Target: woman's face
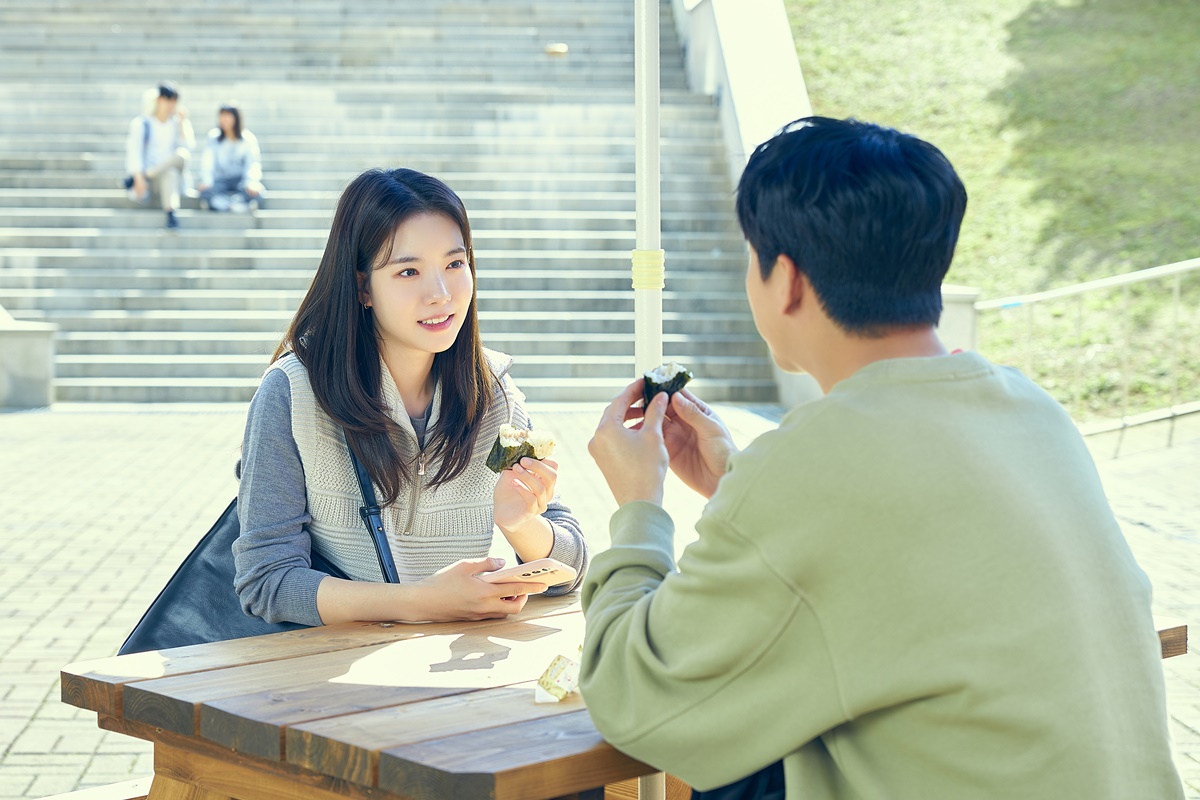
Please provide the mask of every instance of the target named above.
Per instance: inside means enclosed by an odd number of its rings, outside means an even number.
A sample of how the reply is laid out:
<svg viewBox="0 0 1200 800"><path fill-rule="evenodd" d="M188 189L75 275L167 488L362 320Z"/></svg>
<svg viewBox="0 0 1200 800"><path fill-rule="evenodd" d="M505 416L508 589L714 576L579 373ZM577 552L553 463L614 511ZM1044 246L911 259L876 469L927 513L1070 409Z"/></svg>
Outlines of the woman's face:
<svg viewBox="0 0 1200 800"><path fill-rule="evenodd" d="M426 356L446 351L453 345L472 302L473 280L461 230L455 221L441 214L429 213L411 217L399 225L394 234L390 249L385 247L364 289L362 301L372 309L377 332L385 351L395 356Z"/></svg>
<svg viewBox="0 0 1200 800"><path fill-rule="evenodd" d="M228 111L220 111L218 118L218 123L221 130L228 136L232 137L234 130L235 118L233 113Z"/></svg>

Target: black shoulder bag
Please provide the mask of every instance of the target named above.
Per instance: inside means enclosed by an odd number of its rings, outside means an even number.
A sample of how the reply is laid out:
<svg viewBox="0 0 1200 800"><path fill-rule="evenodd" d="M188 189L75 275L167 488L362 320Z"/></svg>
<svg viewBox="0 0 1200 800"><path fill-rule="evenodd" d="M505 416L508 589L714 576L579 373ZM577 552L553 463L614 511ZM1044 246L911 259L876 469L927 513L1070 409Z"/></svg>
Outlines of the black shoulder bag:
<svg viewBox="0 0 1200 800"><path fill-rule="evenodd" d="M301 624L288 622L272 623L244 613L234 589L235 568L232 547L241 532L236 497L178 568L148 609L119 650L120 655L282 632L307 627ZM379 508L368 472L351 451L350 456L354 466L363 500L360 512L374 546L385 582L398 583L398 575L386 538ZM343 579L349 577L313 548L310 553L312 569Z"/></svg>

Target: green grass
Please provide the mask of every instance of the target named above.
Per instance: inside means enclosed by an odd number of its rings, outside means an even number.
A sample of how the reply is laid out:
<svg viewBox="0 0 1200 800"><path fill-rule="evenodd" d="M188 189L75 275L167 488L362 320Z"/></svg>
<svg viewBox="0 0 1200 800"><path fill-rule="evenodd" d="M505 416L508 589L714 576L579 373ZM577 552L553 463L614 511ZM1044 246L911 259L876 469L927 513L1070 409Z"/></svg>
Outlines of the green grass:
<svg viewBox="0 0 1200 800"><path fill-rule="evenodd" d="M1049 2L1021 0L786 0L814 113L837 117L854 116L917 134L945 151L965 182L971 200L949 282L980 287L984 298L1031 292L1200 256L1200 3L1184 0ZM1081 417L1139 411L1175 400L1200 400L1200 291L1184 291L1180 325L1175 328L1169 281L1136 291L1137 320L1126 337L1120 316L1121 292L1087 300L1089 338L1108 337L1079 349L1074 305L1035 312L1033 345L1024 342L1029 320L1011 321L1012 313L984 315L980 348L997 360L1026 367ZM1163 353L1173 351L1175 330L1181 338L1172 374L1163 376ZM1120 380L1114 362L1131 367Z"/></svg>

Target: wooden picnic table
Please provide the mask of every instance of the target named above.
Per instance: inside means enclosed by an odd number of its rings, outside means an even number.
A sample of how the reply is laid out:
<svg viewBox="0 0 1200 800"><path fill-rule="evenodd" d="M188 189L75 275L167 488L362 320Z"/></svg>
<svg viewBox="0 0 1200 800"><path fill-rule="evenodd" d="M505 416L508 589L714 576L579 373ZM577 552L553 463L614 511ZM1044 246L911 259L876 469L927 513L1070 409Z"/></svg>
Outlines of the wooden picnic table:
<svg viewBox="0 0 1200 800"><path fill-rule="evenodd" d="M655 772L653 768L617 752L597 733L577 692L558 704L535 704L534 683L557 654L573 656L582 642L584 621L576 595L562 598L533 597L522 612L502 620L431 624L353 623L71 664L62 670L62 701L97 713L100 727L153 742L155 774L149 800L283 800L353 798L357 800L435 800L580 798L602 800L605 786ZM1163 658L1187 652L1186 625L1177 620L1156 618ZM628 783L611 791L612 796L636 797L636 788Z"/></svg>
<svg viewBox="0 0 1200 800"><path fill-rule="evenodd" d="M501 620L433 624L351 623L72 664L62 670L62 701L97 713L100 727L154 742L154 772L151 800L350 798L436 800L574 798L602 799L605 785L652 773L654 769L618 752L600 738L577 691L555 705L534 703L534 684L556 655L576 656L583 637L583 618L577 596L561 598L532 597L522 612Z"/></svg>

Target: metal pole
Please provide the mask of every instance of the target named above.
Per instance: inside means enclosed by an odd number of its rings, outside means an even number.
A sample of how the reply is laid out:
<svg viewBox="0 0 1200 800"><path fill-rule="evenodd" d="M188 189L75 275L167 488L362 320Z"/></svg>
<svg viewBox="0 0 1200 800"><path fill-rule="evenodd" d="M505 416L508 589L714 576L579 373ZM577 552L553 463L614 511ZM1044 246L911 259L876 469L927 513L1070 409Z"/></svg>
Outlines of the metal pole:
<svg viewBox="0 0 1200 800"><path fill-rule="evenodd" d="M665 284L665 255L661 247L660 114L660 11L659 0L635 0L635 17L636 241L633 257L632 281L635 309L635 376L662 364L662 290ZM665 774L659 773L639 778L639 800L665 800Z"/></svg>
<svg viewBox="0 0 1200 800"><path fill-rule="evenodd" d="M664 255L661 245L660 117L660 58L659 49L660 9L658 0L635 0L635 113L636 135L636 243L633 254L633 280L635 315L635 376L662 364L662 290L665 284Z"/></svg>

